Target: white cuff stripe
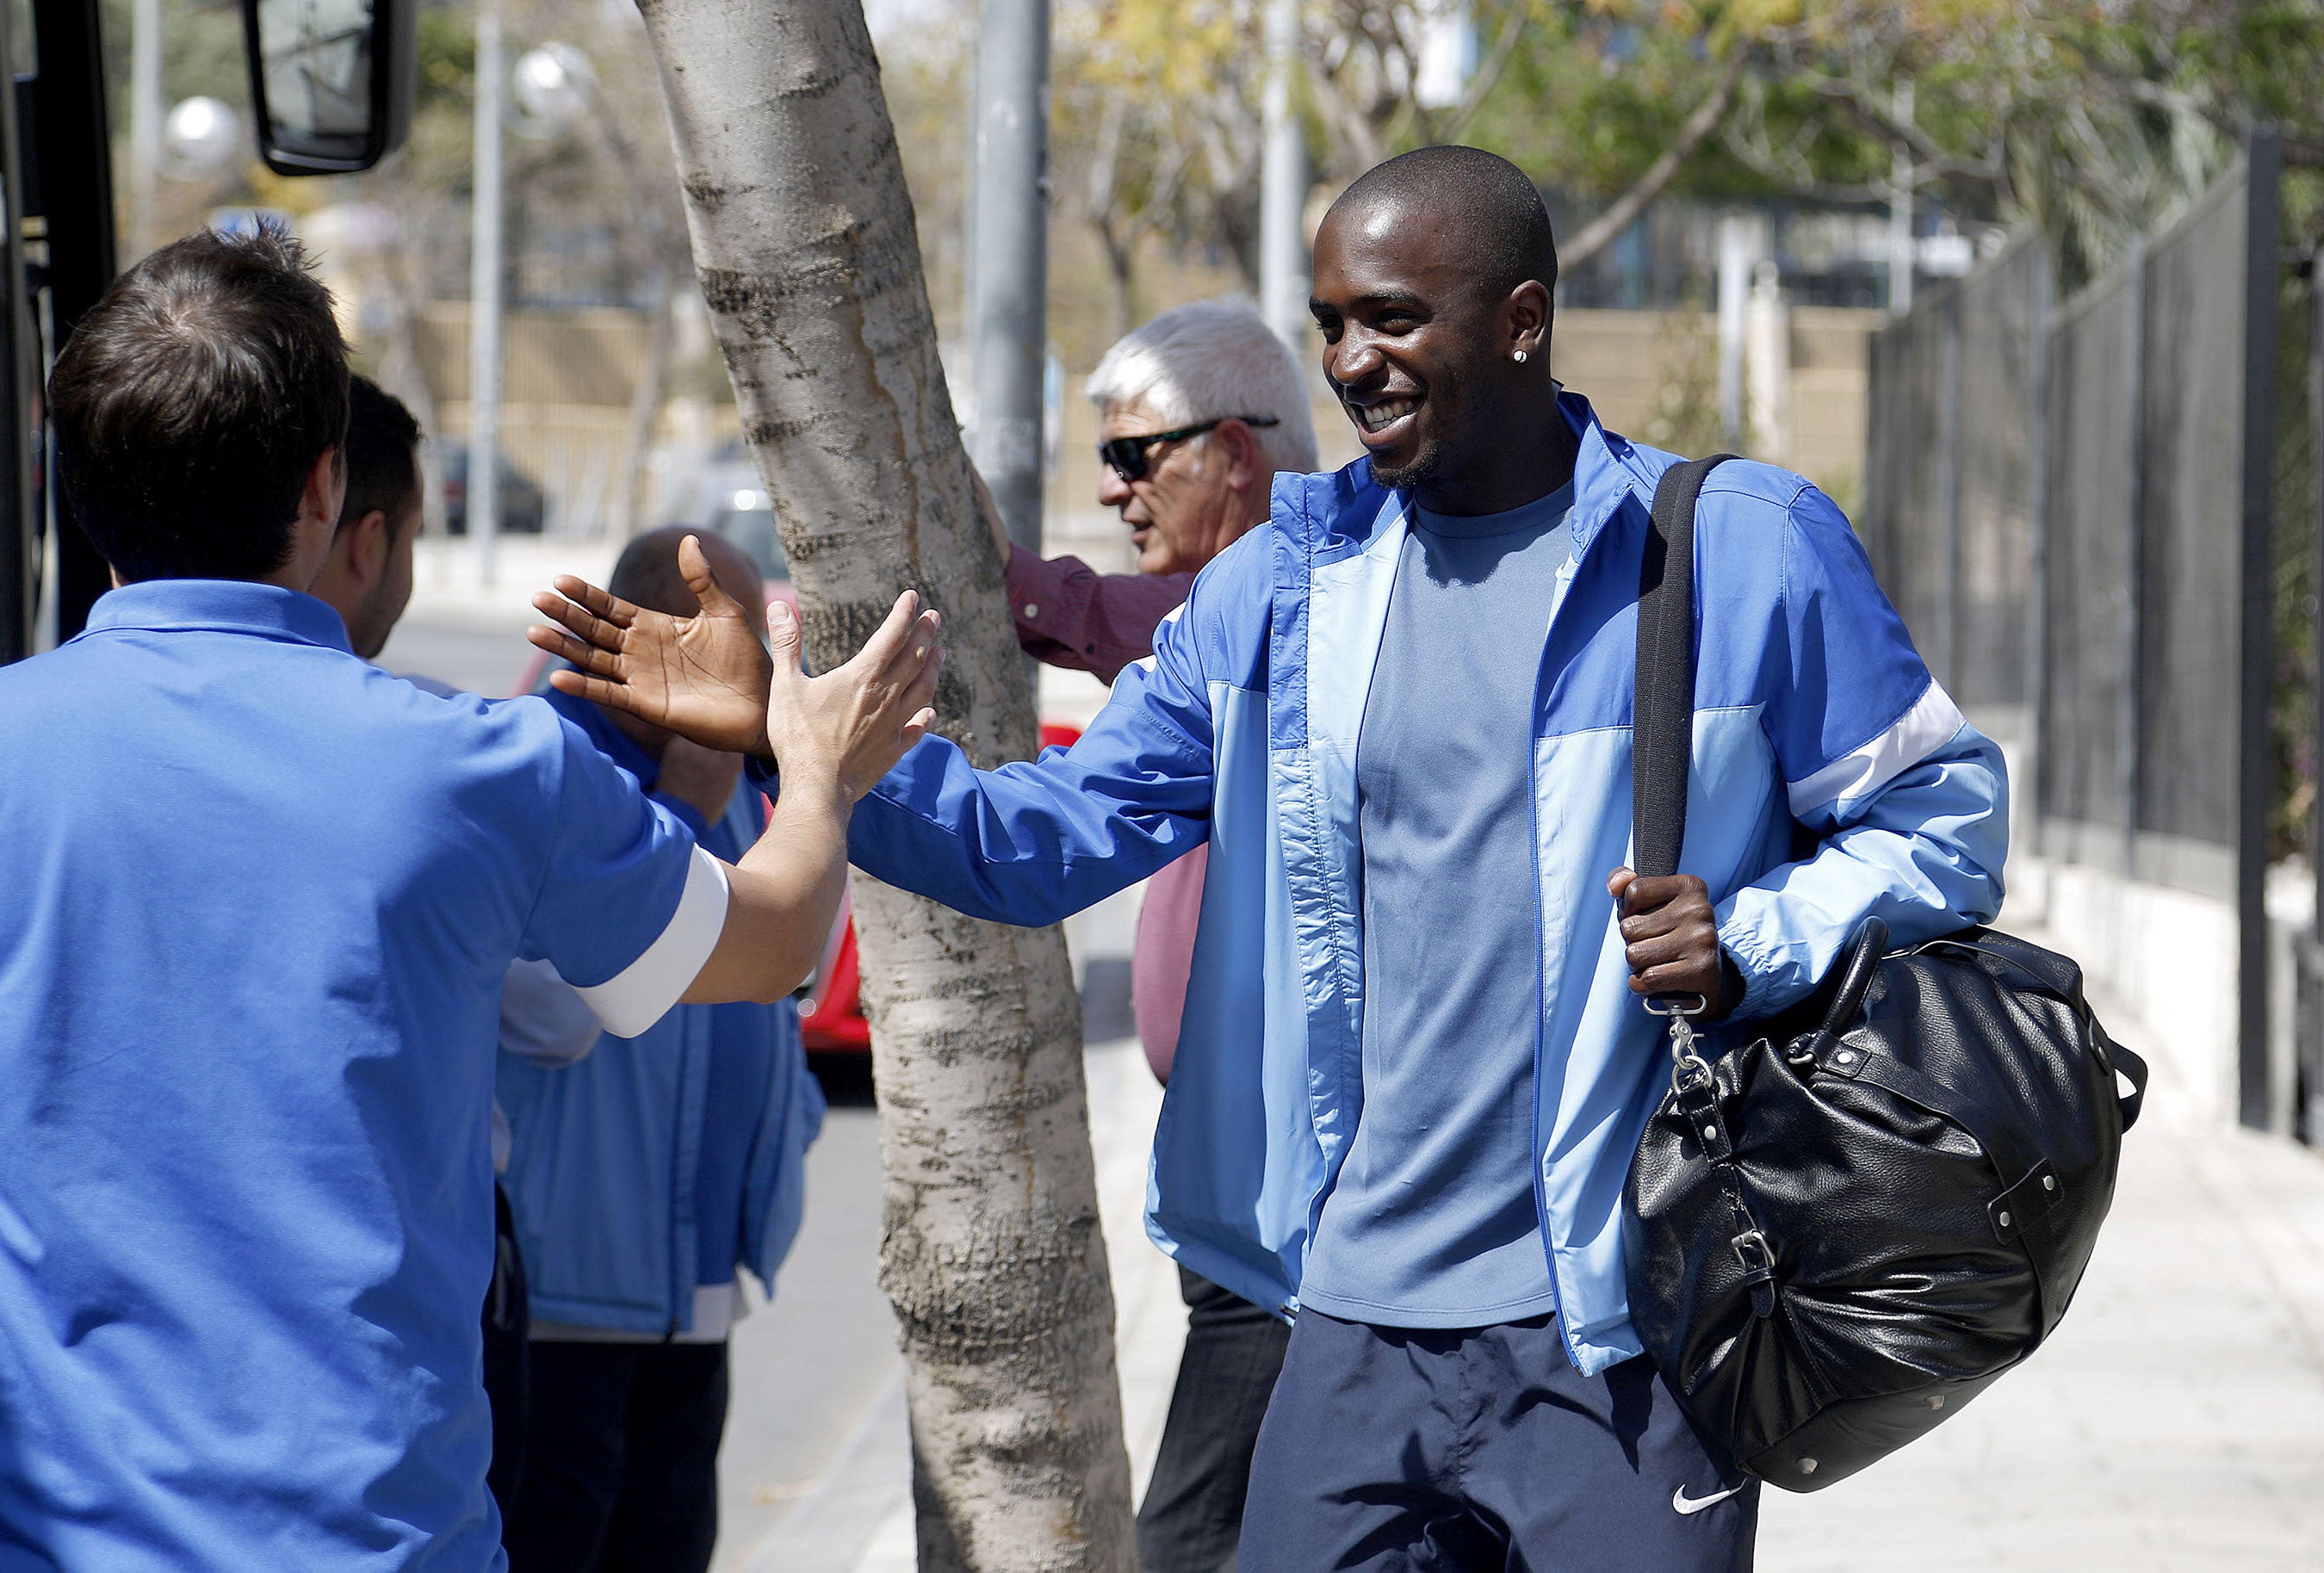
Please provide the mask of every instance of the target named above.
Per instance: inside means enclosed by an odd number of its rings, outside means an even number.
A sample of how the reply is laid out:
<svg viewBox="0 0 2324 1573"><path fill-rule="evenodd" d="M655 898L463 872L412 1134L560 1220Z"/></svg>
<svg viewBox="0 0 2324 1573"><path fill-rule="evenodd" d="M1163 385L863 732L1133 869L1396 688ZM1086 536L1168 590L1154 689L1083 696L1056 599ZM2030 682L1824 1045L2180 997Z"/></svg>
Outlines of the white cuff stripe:
<svg viewBox="0 0 2324 1573"><path fill-rule="evenodd" d="M726 919L729 897L727 878L720 860L696 845L678 906L660 935L631 964L611 980L576 990L608 1034L633 1038L656 1024L689 988L716 945Z"/></svg>
<svg viewBox="0 0 2324 1573"><path fill-rule="evenodd" d="M1892 726L1874 739L1788 787L1789 806L1794 818L1803 818L1813 809L1864 797L1875 792L1956 736L1968 722L1941 685L1932 679L1920 699Z"/></svg>

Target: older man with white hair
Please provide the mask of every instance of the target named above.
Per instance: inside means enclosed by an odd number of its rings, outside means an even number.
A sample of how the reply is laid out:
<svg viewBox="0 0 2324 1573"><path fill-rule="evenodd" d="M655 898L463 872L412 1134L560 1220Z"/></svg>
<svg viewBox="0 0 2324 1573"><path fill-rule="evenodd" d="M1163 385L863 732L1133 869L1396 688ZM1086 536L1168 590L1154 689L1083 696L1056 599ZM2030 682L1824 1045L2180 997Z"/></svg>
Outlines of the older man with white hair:
<svg viewBox="0 0 2324 1573"><path fill-rule="evenodd" d="M1156 627L1188 596L1195 575L1231 543L1268 518L1271 482L1278 470L1305 474L1317 466L1305 373L1253 310L1228 301L1200 301L1162 314L1113 345L1090 376L1086 391L1101 410L1099 502L1118 510L1139 552L1137 574L1102 575L1071 556L1045 560L1009 540L995 511L986 511L1008 567L1008 593L1021 647L1040 660L1112 680L1125 665L1150 655ZM1212 1573L1233 1567L1252 1452L1289 1334L1274 1314L1181 1267L1190 1327L1159 1453L1139 1516L1139 1558L1149 1573ZM1153 875L1140 915L1133 962L1133 1001L1139 1033L1155 1073L1167 1082L1176 1051L1207 860L1206 844Z"/></svg>

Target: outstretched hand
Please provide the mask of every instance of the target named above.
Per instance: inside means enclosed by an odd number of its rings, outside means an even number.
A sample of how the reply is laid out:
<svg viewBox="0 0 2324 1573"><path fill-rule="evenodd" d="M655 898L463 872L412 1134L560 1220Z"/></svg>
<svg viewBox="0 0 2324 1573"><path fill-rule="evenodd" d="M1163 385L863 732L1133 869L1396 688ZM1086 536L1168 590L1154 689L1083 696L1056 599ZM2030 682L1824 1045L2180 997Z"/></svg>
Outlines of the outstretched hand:
<svg viewBox="0 0 2324 1573"><path fill-rule="evenodd" d="M851 804L869 791L934 722L933 699L943 658L936 639L941 620L935 611L919 612L917 593L908 590L899 595L884 621L851 661L819 677L807 677L799 662L799 625L788 606L778 601L769 607L773 669L769 693L767 732L787 784L800 776L834 784L845 801Z"/></svg>
<svg viewBox="0 0 2324 1573"><path fill-rule="evenodd" d="M760 639L756 616L716 584L696 538L689 536L678 546L678 567L700 606L696 615L683 618L641 608L569 575L555 579L556 593L536 593L532 605L562 628L532 626L526 636L536 647L567 660L574 669L553 672L549 682L558 689L627 713L712 750L763 756L769 753L766 709L772 660Z"/></svg>
<svg viewBox="0 0 2324 1573"><path fill-rule="evenodd" d="M1721 1020L1741 999L1744 981L1720 943L1716 915L1704 881L1696 876L1641 877L1626 868L1610 875L1608 888L1622 915L1619 925L1632 974L1630 989L1645 996L1700 996L1704 1003L1703 1020Z"/></svg>
<svg viewBox="0 0 2324 1573"><path fill-rule="evenodd" d="M941 662L938 613L920 611L916 593L900 593L885 621L852 660L821 677L808 677L801 665L801 631L792 609L779 601L768 607L769 644L762 647L751 614L717 584L694 536L680 542L678 563L700 610L687 619L644 609L569 575L534 598L534 606L561 627L530 627L530 641L572 664L549 677L556 688L635 715L708 749L774 758L788 778L830 782L850 803L870 789L926 731Z"/></svg>

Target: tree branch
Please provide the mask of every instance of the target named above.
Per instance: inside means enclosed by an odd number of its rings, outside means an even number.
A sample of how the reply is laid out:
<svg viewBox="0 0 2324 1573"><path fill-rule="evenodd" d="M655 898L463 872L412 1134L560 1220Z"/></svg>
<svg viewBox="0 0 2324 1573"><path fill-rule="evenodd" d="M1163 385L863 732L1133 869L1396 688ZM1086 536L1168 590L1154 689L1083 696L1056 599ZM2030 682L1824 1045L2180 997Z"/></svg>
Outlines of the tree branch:
<svg viewBox="0 0 2324 1573"><path fill-rule="evenodd" d="M1509 0L1504 21L1490 51L1473 75L1461 101L1437 127L1438 139L1447 142L1456 141L1491 93L1512 58L1523 32L1523 23L1530 11L1530 0Z"/></svg>
<svg viewBox="0 0 2324 1573"><path fill-rule="evenodd" d="M1618 236L1668 185L1691 156L1719 126L1733 99L1748 58L1748 51L1738 42L1733 49L1717 83L1683 125L1677 137L1632 185L1560 252L1563 263L1572 267L1588 260Z"/></svg>
<svg viewBox="0 0 2324 1573"><path fill-rule="evenodd" d="M1310 86L1319 107L1338 129L1341 140L1356 154L1358 173L1382 161L1386 154L1370 121L1350 102L1332 73L1316 61L1309 73Z"/></svg>

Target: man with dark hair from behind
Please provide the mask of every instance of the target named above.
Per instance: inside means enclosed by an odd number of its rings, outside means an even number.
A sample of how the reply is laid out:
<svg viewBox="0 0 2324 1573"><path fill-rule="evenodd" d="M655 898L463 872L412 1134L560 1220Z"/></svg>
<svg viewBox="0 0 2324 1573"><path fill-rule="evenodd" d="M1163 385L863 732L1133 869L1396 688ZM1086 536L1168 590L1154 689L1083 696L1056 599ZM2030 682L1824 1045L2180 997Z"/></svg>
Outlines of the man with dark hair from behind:
<svg viewBox="0 0 2324 1573"><path fill-rule="evenodd" d="M371 661L382 652L410 599L416 542L422 526L421 428L405 404L365 376L350 376L345 495L328 559L309 592L340 613L354 654ZM487 1483L504 1516L523 1473L530 1395L529 1301L523 1262L506 1195L496 1184L494 1271L483 1306L484 1383L491 1402L493 1440ZM570 1062L596 1037L595 1020L541 963L518 961L503 987L502 1047L544 1063ZM496 1175L505 1169L510 1138L497 1103L493 1115L493 1159ZM459 692L428 676L404 674L405 680L435 695L452 698Z"/></svg>
<svg viewBox="0 0 2324 1573"><path fill-rule="evenodd" d="M1629 870L1637 604L1656 483L1677 458L1618 437L1551 374L1554 247L1540 196L1522 170L1476 148L1431 147L1392 159L1350 187L1317 231L1311 302L1325 373L1367 452L1339 474L1277 479L1269 520L1220 554L1073 750L981 773L947 741L927 739L871 795L851 830L851 855L866 872L989 920L1051 923L1206 841L1212 849L1179 1045L1156 1136L1148 1228L1186 1266L1293 1322L1252 1464L1239 1557L1244 1573L1578 1568L1598 1573L1736 1573L1751 1566L1758 1486L1698 1431L1644 1352L1627 1302L1622 1188L1640 1129L1668 1083L1667 1039L1640 996L1699 995L1710 1018L1761 1016L1804 999L1870 914L1909 944L1995 915L2007 839L2003 761L1930 677L1836 506L1803 478L1763 464L1727 462L1702 486L1695 535L1699 663L1684 873L1647 879ZM691 679L665 701L670 640L699 646L722 613L678 623L630 619L598 670L650 713L701 693Z"/></svg>
<svg viewBox="0 0 2324 1573"><path fill-rule="evenodd" d="M329 557L309 592L340 611L354 654L368 661L379 655L410 598L413 583L415 544L421 529L423 495L418 454L422 431L404 403L358 373L349 379L349 420L345 443L346 491Z"/></svg>
<svg viewBox="0 0 2324 1573"><path fill-rule="evenodd" d="M856 798L930 719L935 625L905 598L863 654L823 679L800 674L796 619L775 619L767 726L719 733L719 745L775 756L784 788L767 834L729 866L543 702L438 698L354 658L341 617L306 593L328 559L343 501L348 376L329 299L287 235L201 234L161 248L117 280L62 349L50 388L62 484L117 581L69 645L0 672L0 1542L42 1566L158 1573L200 1568L490 1572L504 1565L485 1470L490 1444L477 1319L494 1255L488 1127L502 978L518 957L550 963L612 1030L641 1033L677 1002L780 998L813 965L837 910L845 824ZM687 552L689 582L724 608L698 551Z"/></svg>

